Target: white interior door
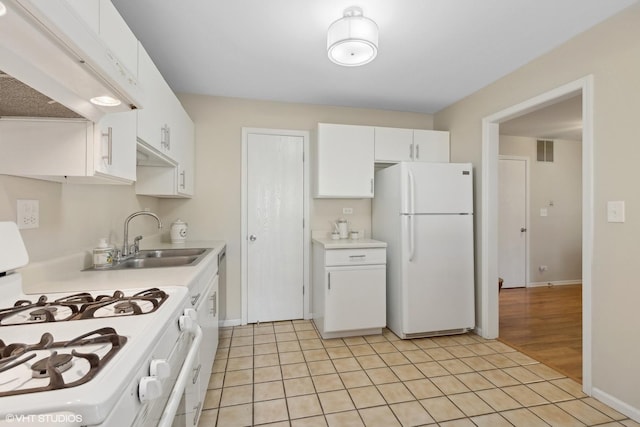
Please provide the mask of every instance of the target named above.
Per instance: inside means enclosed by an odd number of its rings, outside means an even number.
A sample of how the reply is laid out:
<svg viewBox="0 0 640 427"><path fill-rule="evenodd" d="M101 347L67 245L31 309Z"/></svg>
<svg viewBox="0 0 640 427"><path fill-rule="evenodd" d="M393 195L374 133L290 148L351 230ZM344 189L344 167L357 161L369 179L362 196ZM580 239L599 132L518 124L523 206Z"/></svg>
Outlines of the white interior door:
<svg viewBox="0 0 640 427"><path fill-rule="evenodd" d="M302 318L304 305L303 297L304 275L304 234L303 230L304 204L303 138L299 136L251 133L247 137L247 266L247 321L251 323Z"/></svg>
<svg viewBox="0 0 640 427"><path fill-rule="evenodd" d="M499 192L498 231L499 236L498 247L498 276L503 279L503 288L518 287L527 287L527 240L528 236L527 227L527 159L500 158L499 162L498 181Z"/></svg>

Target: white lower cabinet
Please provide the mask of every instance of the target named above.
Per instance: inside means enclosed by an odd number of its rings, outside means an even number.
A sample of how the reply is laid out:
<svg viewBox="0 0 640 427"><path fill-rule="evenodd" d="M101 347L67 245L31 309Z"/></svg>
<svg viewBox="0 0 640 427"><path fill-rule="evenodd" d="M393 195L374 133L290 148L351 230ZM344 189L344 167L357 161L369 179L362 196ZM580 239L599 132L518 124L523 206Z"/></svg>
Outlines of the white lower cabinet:
<svg viewBox="0 0 640 427"><path fill-rule="evenodd" d="M386 325L386 248L347 248L331 249L314 239L313 252L313 282L312 289L313 319L320 334L324 339L359 335L379 334Z"/></svg>

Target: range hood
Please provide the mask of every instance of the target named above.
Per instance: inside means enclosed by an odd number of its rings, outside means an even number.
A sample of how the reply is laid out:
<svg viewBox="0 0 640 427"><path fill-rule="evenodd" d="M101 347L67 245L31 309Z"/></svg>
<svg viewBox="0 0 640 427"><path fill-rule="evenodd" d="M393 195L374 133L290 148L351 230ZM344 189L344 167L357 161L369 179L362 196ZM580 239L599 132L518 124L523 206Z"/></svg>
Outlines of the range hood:
<svg viewBox="0 0 640 427"><path fill-rule="evenodd" d="M0 77L0 107L3 115L25 115L29 117L83 117L97 123L107 113L126 111L142 107L142 93L137 84L137 77L123 66L94 31L78 17L64 0L0 0L6 7L6 14L0 17L0 69L3 73ZM123 101L118 107L103 107L92 104L89 100L94 96L110 95ZM49 107L42 108L41 102L46 103Z"/></svg>

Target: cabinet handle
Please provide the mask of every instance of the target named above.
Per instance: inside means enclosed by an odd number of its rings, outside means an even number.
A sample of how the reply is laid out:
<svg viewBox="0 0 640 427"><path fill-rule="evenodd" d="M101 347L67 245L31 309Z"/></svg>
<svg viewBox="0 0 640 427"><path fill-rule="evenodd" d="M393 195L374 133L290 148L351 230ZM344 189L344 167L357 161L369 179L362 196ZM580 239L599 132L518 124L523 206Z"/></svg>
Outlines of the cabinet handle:
<svg viewBox="0 0 640 427"><path fill-rule="evenodd" d="M416 159L419 159L420 158L419 151L419 144L417 144L415 149L416 151Z"/></svg>
<svg viewBox="0 0 640 427"><path fill-rule="evenodd" d="M410 154L409 158L412 159L413 159L413 144L409 146L410 150Z"/></svg>
<svg viewBox="0 0 640 427"><path fill-rule="evenodd" d="M217 295L217 293L214 293L214 317L216 317L218 316L217 312L218 308Z"/></svg>
<svg viewBox="0 0 640 427"><path fill-rule="evenodd" d="M186 176L185 178L186 171L184 169L180 174L182 179L181 182L180 187L183 189L185 189Z"/></svg>
<svg viewBox="0 0 640 427"><path fill-rule="evenodd" d="M328 288L330 291L331 287L331 274L329 271L328 276Z"/></svg>
<svg viewBox="0 0 640 427"><path fill-rule="evenodd" d="M370 180L370 191L372 195L374 192L374 180L372 177Z"/></svg>
<svg viewBox="0 0 640 427"><path fill-rule="evenodd" d="M191 305L194 306L195 306L199 299L201 295L201 293L200 293L192 297L191 298Z"/></svg>
<svg viewBox="0 0 640 427"><path fill-rule="evenodd" d="M195 385L198 379L201 368L201 364L193 371L195 371L194 375L192 379L192 383Z"/></svg>
<svg viewBox="0 0 640 427"><path fill-rule="evenodd" d="M199 402L194 408L194 412L195 414L193 420L193 426L196 426L197 421L200 414L200 408L202 404L202 402Z"/></svg>
<svg viewBox="0 0 640 427"><path fill-rule="evenodd" d="M364 254L362 255L350 255L349 257L350 259L355 258L362 259L366 258L366 255Z"/></svg>
<svg viewBox="0 0 640 427"><path fill-rule="evenodd" d="M166 150L170 150L170 129L169 125L165 124L161 129L161 146L165 148Z"/></svg>
<svg viewBox="0 0 640 427"><path fill-rule="evenodd" d="M112 164L112 139L113 141L112 134L112 127L108 127L106 132L102 132L102 136L107 138L107 156L103 156L103 159L107 159L107 163L110 167Z"/></svg>

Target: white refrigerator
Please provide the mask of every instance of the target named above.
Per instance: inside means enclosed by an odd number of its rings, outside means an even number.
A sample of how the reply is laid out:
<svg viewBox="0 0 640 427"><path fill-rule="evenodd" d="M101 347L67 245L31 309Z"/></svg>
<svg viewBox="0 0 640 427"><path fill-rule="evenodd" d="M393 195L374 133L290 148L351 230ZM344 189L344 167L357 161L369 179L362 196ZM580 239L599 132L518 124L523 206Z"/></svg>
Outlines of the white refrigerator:
<svg viewBox="0 0 640 427"><path fill-rule="evenodd" d="M372 207L372 238L387 242L387 327L402 339L463 333L475 327L474 243L473 226L473 173L471 164L403 162L375 172L375 194Z"/></svg>

